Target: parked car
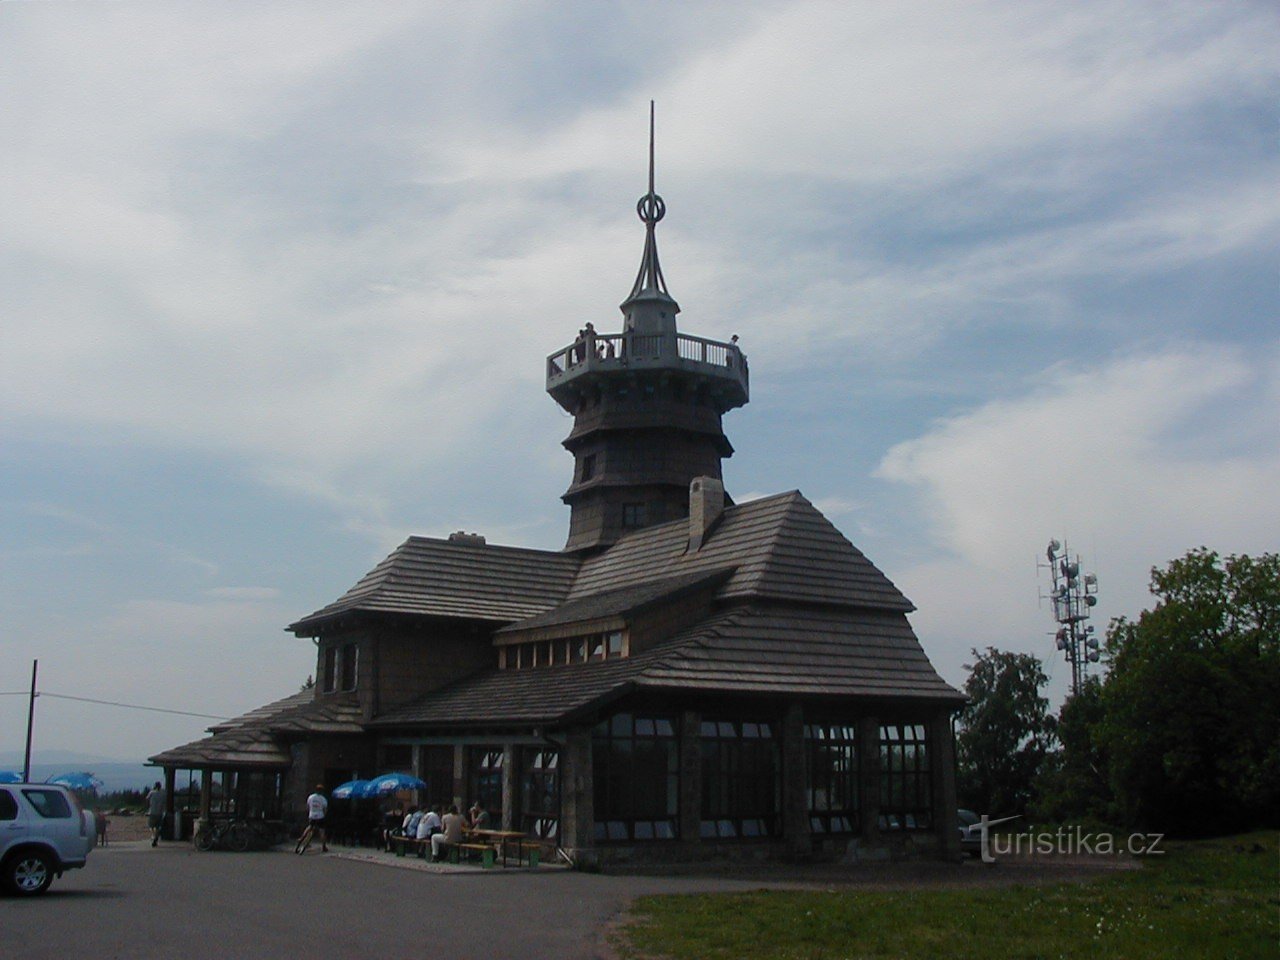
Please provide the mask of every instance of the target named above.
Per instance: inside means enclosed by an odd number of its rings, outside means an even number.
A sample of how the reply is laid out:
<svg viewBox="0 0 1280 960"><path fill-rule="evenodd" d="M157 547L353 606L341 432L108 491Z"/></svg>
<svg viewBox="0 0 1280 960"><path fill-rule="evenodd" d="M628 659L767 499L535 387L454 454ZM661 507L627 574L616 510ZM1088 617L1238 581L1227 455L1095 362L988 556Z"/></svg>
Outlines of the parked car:
<svg viewBox="0 0 1280 960"><path fill-rule="evenodd" d="M980 829L981 819L977 814L972 811L964 809L957 809L957 818L960 836L960 845L961 851L975 857L980 855L982 834Z"/></svg>
<svg viewBox="0 0 1280 960"><path fill-rule="evenodd" d="M0 785L0 885L15 895L32 896L45 892L55 876L60 877L67 869L83 868L96 839L92 813L83 810L74 794L68 788L50 784L17 783Z"/></svg>

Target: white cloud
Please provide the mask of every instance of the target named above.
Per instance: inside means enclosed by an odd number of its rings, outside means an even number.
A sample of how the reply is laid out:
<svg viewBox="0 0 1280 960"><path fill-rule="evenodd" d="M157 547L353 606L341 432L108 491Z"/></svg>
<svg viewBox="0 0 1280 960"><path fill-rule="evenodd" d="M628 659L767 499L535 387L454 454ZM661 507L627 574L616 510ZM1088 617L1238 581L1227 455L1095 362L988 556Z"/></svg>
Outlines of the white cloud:
<svg viewBox="0 0 1280 960"><path fill-rule="evenodd" d="M376 554L413 533L475 528L494 541L554 543L547 527L568 469L559 414L541 392L541 359L589 319L605 330L635 271L643 235L630 207L643 186L646 100L658 100L658 186L671 204L659 241L685 329L716 338L739 332L753 360L757 402L821 386L879 403L877 444L894 443L924 419L922 395L972 406L888 455L881 475L917 487L947 559L896 578L921 607L922 632L966 646L1036 633L1031 558L1053 534L1099 556L1106 608L1146 569L1201 541L1227 545L1273 529L1254 516L1275 440L1240 411L1276 406L1279 377L1245 352L1261 330L1257 306L1228 304L1241 270L1255 279L1280 223L1269 107L1279 28L1268 5L1147 2L673 4L659 17L601 5L329 3L216 6L0 4L0 61L6 64L6 109L0 119L0 437L73 451L106 445L123 461L143 447L180 477L201 476L209 463L316 506L335 542L356 531ZM5 545L2 560L29 565L37 552L159 567L145 602L120 606L119 591L94 581L74 596L29 642L66 652L56 669L112 681L145 703L148 684L186 689L192 675L255 705L299 673L278 628L316 600L288 597L283 573L255 568L245 533L202 525L202 490L173 492L172 512L63 501L63 488L0 458L16 491L0 507L31 522L27 540ZM850 530L885 537L887 510L841 466L818 467L800 450L781 480L734 472L745 489L803 488ZM1152 350L1167 334L1144 295L1099 292L1109 285L1172 283L1209 266L1206 296L1224 303L1202 338L1239 347ZM1068 331L1083 348L1020 399L990 400L1037 362L1030 346L1007 368L983 352L1010 332ZM1128 358L1082 367L1077 360L1101 329ZM264 648L287 664L237 686ZM0 599L16 617L41 603L11 591ZM123 664L104 654L103 632L129 650ZM366 558L331 561L358 575ZM547 502L523 511L539 483ZM791 438L759 435L765 451Z"/></svg>
<svg viewBox="0 0 1280 960"><path fill-rule="evenodd" d="M1278 346L1258 356L1202 343L1154 354L1115 359L1089 371L1051 370L1027 396L989 403L972 412L941 421L926 435L891 448L877 471L881 478L914 486L931 524L939 556L895 577L921 609L915 619L921 634L943 648L940 659L954 678L969 646L993 645L1044 653L1049 614L1036 608L1035 560L1051 537L1064 537L1101 579L1101 616L1134 615L1146 605L1147 571L1203 544L1224 553L1260 553L1280 543L1280 519L1274 509L1275 478L1280 475L1280 428L1274 416Z"/></svg>

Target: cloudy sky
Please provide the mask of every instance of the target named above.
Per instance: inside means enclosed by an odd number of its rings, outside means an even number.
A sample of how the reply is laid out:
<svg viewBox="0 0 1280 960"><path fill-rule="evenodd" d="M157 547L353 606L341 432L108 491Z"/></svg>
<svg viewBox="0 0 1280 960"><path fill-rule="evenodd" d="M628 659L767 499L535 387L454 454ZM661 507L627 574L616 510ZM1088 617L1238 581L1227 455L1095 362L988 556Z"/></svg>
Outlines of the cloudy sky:
<svg viewBox="0 0 1280 960"><path fill-rule="evenodd" d="M683 2L0 4L0 693L23 690L39 657L43 691L226 717L295 691L315 666L311 645L281 628L337 596L406 536L473 529L495 542L558 549L567 530L568 422L543 391L543 359L586 322L616 330L643 243L633 204L645 185L647 101L658 101L658 187L669 205L658 239L684 331L724 339L736 332L752 361L753 402L725 418L736 453L725 469L737 500L799 487L916 602L916 630L941 673L960 684L971 647L992 645L1046 656L1060 696L1067 665L1056 661L1035 563L1049 537L1066 538L1101 582L1100 622L1143 609L1149 568L1198 545L1251 554L1280 547L1280 337L1277 333L1277 14L1268 2ZM42 698L35 746L135 759L198 736L207 720ZM22 747L25 699L0 695L0 751Z"/></svg>

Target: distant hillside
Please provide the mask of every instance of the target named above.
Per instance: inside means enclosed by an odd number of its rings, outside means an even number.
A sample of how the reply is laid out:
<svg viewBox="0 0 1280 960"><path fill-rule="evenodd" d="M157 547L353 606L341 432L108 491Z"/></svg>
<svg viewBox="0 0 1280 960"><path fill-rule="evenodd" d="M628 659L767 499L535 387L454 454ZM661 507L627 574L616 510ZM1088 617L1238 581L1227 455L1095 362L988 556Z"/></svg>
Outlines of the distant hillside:
<svg viewBox="0 0 1280 960"><path fill-rule="evenodd" d="M31 779L38 782L64 773L85 771L92 774L104 783L103 791L107 792L148 787L157 780L163 780L163 771L158 768L148 767L141 763L107 759L66 751L44 751L35 753L33 759ZM21 772L23 765L22 753L0 752L0 769Z"/></svg>

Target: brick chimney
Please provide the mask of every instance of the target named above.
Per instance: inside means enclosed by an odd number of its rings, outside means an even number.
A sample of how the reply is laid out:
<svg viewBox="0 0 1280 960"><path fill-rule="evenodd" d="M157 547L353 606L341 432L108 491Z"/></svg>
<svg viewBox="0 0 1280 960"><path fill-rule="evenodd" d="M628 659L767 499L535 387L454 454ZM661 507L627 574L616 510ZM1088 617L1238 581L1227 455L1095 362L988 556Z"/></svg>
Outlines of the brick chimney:
<svg viewBox="0 0 1280 960"><path fill-rule="evenodd" d="M725 505L725 489L722 481L711 477L702 476L693 478L690 485L689 518L689 537L688 552L695 552L700 549L706 534L722 513Z"/></svg>

